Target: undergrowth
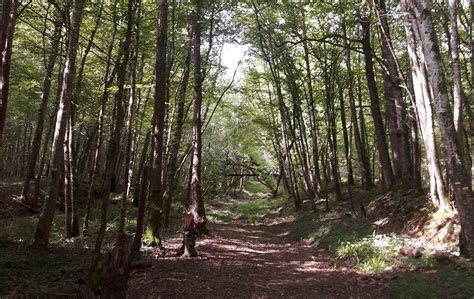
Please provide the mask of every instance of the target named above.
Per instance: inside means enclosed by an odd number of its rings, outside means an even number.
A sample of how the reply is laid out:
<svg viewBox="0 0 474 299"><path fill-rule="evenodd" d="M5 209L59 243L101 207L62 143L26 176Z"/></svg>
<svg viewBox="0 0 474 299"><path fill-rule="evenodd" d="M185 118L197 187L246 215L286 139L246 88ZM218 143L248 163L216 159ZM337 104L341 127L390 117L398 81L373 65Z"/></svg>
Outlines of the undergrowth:
<svg viewBox="0 0 474 299"><path fill-rule="evenodd" d="M419 259L401 256L398 252L402 246L415 246L412 240L395 233L387 234L374 230L365 218L354 218L340 212L321 213L301 212L296 215L296 219L291 225L291 236L297 240L306 240L328 250L333 255L332 264L336 267L347 267L356 269L364 272L399 277L389 284L388 290L390 297L401 298L474 298L474 269L453 264L446 264L437 261L429 255L424 255Z"/></svg>
<svg viewBox="0 0 474 299"><path fill-rule="evenodd" d="M88 265L90 261L100 224L100 209L94 207L89 226L89 233L87 237L82 236L72 239L65 239L64 234L64 214L60 211L56 211L53 222L48 251L40 251L33 249L31 245L34 240L34 234L39 215L31 215L11 219L8 225L0 226L0 297L8 294L17 289L20 295L30 297L50 295L61 296L80 292L79 288L84 284L84 275L83 271L88 269ZM105 235L103 249L108 250L112 248L117 237L120 207L117 203L110 203L108 213L108 222ZM127 209L126 222L126 232L134 232L136 209L130 205ZM80 224L81 230L83 225L82 218Z"/></svg>

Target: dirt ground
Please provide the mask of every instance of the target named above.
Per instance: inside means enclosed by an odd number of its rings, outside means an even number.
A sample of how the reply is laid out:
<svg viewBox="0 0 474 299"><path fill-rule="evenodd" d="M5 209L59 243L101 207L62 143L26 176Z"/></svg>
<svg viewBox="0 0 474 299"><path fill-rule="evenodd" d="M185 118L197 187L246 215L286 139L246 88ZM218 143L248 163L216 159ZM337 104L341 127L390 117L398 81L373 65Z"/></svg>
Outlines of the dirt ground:
<svg viewBox="0 0 474 299"><path fill-rule="evenodd" d="M312 245L302 242L294 242L289 236L288 222L270 225L251 225L241 221L236 220L228 224L209 224L213 236L198 240L197 247L200 256L196 258L175 258L175 253L180 244L180 238L170 239L165 243L166 251L165 256L155 259L151 268L133 272L129 281L129 298L179 297L208 298L240 297L245 298L379 298L389 297L384 291L388 282L386 278L373 275L369 275L345 268L337 269L330 265L329 253L323 251Z"/></svg>

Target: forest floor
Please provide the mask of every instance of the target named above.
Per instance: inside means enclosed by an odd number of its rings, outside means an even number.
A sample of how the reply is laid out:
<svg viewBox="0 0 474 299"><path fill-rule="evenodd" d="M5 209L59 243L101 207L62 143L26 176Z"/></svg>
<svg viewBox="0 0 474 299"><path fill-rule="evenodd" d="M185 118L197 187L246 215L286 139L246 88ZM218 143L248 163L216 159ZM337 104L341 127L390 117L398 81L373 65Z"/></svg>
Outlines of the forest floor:
<svg viewBox="0 0 474 299"><path fill-rule="evenodd" d="M418 258L400 256L399 249L405 245L415 246L421 241L405 234L393 233L395 228L399 233L401 228L391 221L387 226L391 232L382 232L372 221L348 212L348 201L341 204L331 202L332 212L311 212L306 201L304 211L294 212L286 198L270 199L267 194L250 194L243 199L230 198L212 203L207 207L211 235L197 240L198 258L176 257L175 253L181 244L182 238L178 235L165 241L165 253L156 254L151 268L132 272L129 284L129 294L131 298L177 297L228 298L240 297L253 298L432 298L472 298L474 294L474 269L470 266L438 261L429 255ZM377 198L379 203L387 201L387 195L383 194ZM374 205L368 205L369 211L376 215ZM422 226L430 221L424 220ZM406 222L405 218L397 222Z"/></svg>
<svg viewBox="0 0 474 299"><path fill-rule="evenodd" d="M346 298L369 297L380 298L386 296L384 291L389 281L387 277L362 273L358 271L345 268L337 269L332 266L330 254L326 251L303 241L294 241L290 236L291 223L284 221L269 224L253 225L244 220L233 220L229 223L208 225L213 235L198 241L197 249L201 255L196 258L175 258L176 249L180 246L181 238L169 239L165 244L168 250L164 257L154 260L153 268L133 273L129 282L129 297L145 297L154 298L158 297L209 298L266 298L285 297L312 298L339 297Z"/></svg>
<svg viewBox="0 0 474 299"><path fill-rule="evenodd" d="M210 235L197 239L198 258L176 257L175 253L181 242L179 209L175 210L170 228L163 232L165 251L144 246L142 259L151 267L132 270L129 282L129 298L182 297L214 298L245 297L260 298L277 297L332 298L336 297L417 298L474 298L474 266L463 261L438 260L429 253L438 249L455 254L455 236L459 229L454 216L437 218L426 207L426 199L418 193L408 192L375 193L353 192L355 206L362 201L367 206L367 219L351 209L349 200L338 202L331 197L329 212L324 211L322 202L318 206L318 212L312 212L308 200L297 213L285 196L273 198L262 187L249 184L243 192L208 200L206 207ZM30 247L38 214L30 214L16 200L20 184L0 184L0 296L46 297L51 296L82 297L89 292L84 276L95 240L93 234L89 238L63 239L64 216L60 211L56 213L49 250L44 252L35 251ZM104 249L111 250L115 240L119 207L112 201L109 212L109 222ZM402 246L423 246L428 253L419 258L402 257L398 252ZM134 232L136 210L131 204L127 210L127 231ZM99 225L98 215L92 215L91 231L96 231Z"/></svg>

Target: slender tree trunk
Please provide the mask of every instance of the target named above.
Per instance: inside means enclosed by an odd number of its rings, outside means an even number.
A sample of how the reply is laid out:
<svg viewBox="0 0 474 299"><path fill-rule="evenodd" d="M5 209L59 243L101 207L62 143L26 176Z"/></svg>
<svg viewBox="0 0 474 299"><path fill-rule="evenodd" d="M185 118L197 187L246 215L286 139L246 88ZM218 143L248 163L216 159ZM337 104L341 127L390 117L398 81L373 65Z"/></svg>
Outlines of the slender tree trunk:
<svg viewBox="0 0 474 299"><path fill-rule="evenodd" d="M191 188L190 192L191 208L191 212L197 231L203 233L207 232L206 223L206 218L202 196L201 179L202 145L201 117L202 95L202 88L201 51L201 22L202 0L193 0L194 6L192 24L194 35L193 45L194 49L194 83L193 106L193 121L192 148L193 152L192 159Z"/></svg>
<svg viewBox="0 0 474 299"><path fill-rule="evenodd" d="M384 81L384 94L386 106L386 115L388 120L388 124L390 132L390 138L392 149L392 154L394 169L393 169L395 177L399 179L406 179L407 182L410 182L411 171L410 170L410 157L407 126L405 124L406 113L404 104L402 98L402 92L396 59L391 42L391 39L386 10L385 0L376 0L377 12L379 22L379 26L382 54L384 65L383 79Z"/></svg>
<svg viewBox="0 0 474 299"><path fill-rule="evenodd" d="M454 124L457 135L458 142L461 156L465 156L464 143L464 133L462 120L463 118L462 114L464 102L463 100L464 96L461 79L461 68L459 58L459 41L457 21L457 10L458 0L449 0L450 24L450 29L451 67L452 71L453 93L454 102L453 109Z"/></svg>
<svg viewBox="0 0 474 299"><path fill-rule="evenodd" d="M1 24L2 26L0 44L0 149L2 146L2 136L6 120L9 91L9 81L13 41L13 37L16 23L17 15L18 0L4 0L2 7L2 20Z"/></svg>
<svg viewBox="0 0 474 299"><path fill-rule="evenodd" d="M341 116L341 120L343 135L345 154L347 173L347 183L350 185L354 185L353 171L352 167L352 163L350 155L350 145L348 133L346 120L346 116L344 100L344 95L343 90L340 86L338 87L339 91L339 100Z"/></svg>
<svg viewBox="0 0 474 299"><path fill-rule="evenodd" d="M130 186L130 180L132 172L131 167L131 151L133 135L133 128L132 126L133 122L134 112L136 97L135 92L136 94L136 82L132 82L132 88L130 89L129 102L127 110L126 125L125 127L127 135L126 134L125 153L125 157L124 166L125 172L123 181L124 189L122 193L120 218L119 225L119 232L125 232L126 208L126 204L127 204ZM134 67L136 67L132 65L132 73Z"/></svg>
<svg viewBox="0 0 474 299"><path fill-rule="evenodd" d="M138 205L139 204L140 194L139 189L140 191L141 182L142 178L143 170L145 166L146 160L148 153L148 147L150 143L151 131L148 131L145 137L145 138L142 151L140 155L140 159L138 163L138 166L136 180L134 184L134 197L133 201L134 205Z"/></svg>
<svg viewBox="0 0 474 299"><path fill-rule="evenodd" d="M318 143L316 113L314 104L315 102L313 91L312 77L311 64L310 66L308 43L306 39L307 32L305 20L304 10L302 10L303 18L303 38L305 38L303 44L304 56L306 72L306 76L308 87L308 103L309 108L310 134L312 145L313 176L313 182L314 184L313 189L315 194L320 194L321 190L321 182L319 166L319 162Z"/></svg>
<svg viewBox="0 0 474 299"><path fill-rule="evenodd" d="M40 151L45 117L51 89L53 71L58 55L59 45L61 34L62 21L58 16L54 23L54 29L50 41L50 54L46 63L45 75L43 79L43 89L34 136L30 154L21 196L22 200L27 203L30 203L28 196L30 182L35 176L35 169Z"/></svg>
<svg viewBox="0 0 474 299"><path fill-rule="evenodd" d="M385 190L389 190L394 181L394 177L389 155L387 143L385 136L384 126L379 105L379 100L374 71L373 60L373 51L371 47L370 36L370 21L364 18L361 22L363 33L363 45L365 65L365 71L371 102L371 109L373 120L374 120L375 134L383 178L384 185L383 186Z"/></svg>
<svg viewBox="0 0 474 299"><path fill-rule="evenodd" d="M144 220L145 212L146 196L148 184L148 167L144 167L141 175L140 176L141 178L139 192L138 206L137 215L136 230L133 247L133 251L136 253L139 253L141 248L142 238L144 230ZM147 147L147 145L144 146Z"/></svg>
<svg viewBox="0 0 474 299"><path fill-rule="evenodd" d="M153 120L154 131L153 136L154 140L155 152L153 164L153 174L150 195L150 200L153 205L151 219L151 225L153 236L161 245L160 235L159 232L161 228L163 205L163 184L162 180L163 168L164 134L166 105L167 64L166 52L167 52L168 4L167 0L160 0L159 8L160 12L158 25L156 62L155 69L156 74L155 81L155 102Z"/></svg>
<svg viewBox="0 0 474 299"><path fill-rule="evenodd" d="M90 270L90 275L97 275L96 271L98 266L103 241L105 234L107 223L107 215L108 205L113 186L114 176L119 161L120 149L121 135L125 117L124 106L125 91L124 89L130 55L130 47L132 34L134 10L136 1L132 0L128 1L127 18L127 28L125 34L125 38L122 44L123 52L123 60L118 62L117 72L118 76L118 89L115 95L115 120L113 124L113 129L109 141L107 154L107 158L104 181L104 191L102 195L103 199L101 209L101 223L97 237Z"/></svg>
<svg viewBox="0 0 474 299"><path fill-rule="evenodd" d="M167 165L166 190L164 197L165 197L165 226L168 226L170 211L175 189L175 184L172 183L177 177L177 167L178 157L182 135L184 122L185 106L186 94L189 80L191 60L192 56L193 34L193 29L189 19L188 30L188 41L186 44L186 51L181 80L178 93L177 114L176 119L176 123L174 128L168 157L169 157Z"/></svg>
<svg viewBox="0 0 474 299"><path fill-rule="evenodd" d="M112 15L113 25L111 37L107 52L106 71L103 79L104 83L96 124L97 129L95 146L93 154L93 158L87 197L86 204L86 209L84 218L83 235L87 235L88 233L91 209L93 193L96 187L96 181L100 171L100 163L101 151L103 140L104 119L105 117L107 102L109 98L109 88L113 85L115 69L113 70L111 75L111 66L113 46L114 47L117 28L117 0L115 0L113 7Z"/></svg>
<svg viewBox="0 0 474 299"><path fill-rule="evenodd" d="M353 128L355 144L357 153L360 175L361 173L362 183L365 189L369 190L373 187L372 182L372 178L369 159L367 151L365 149L365 144L363 141L359 127L355 100L354 89L354 78L352 69L350 49L347 37L347 34L345 24L345 20L343 23L344 38L345 54L345 63L347 70L347 74L346 83L348 87L348 91L351 115L351 127Z"/></svg>
<svg viewBox="0 0 474 299"><path fill-rule="evenodd" d="M72 117L70 117L67 124L66 135L66 139L63 146L64 150L63 158L64 160L64 177L65 181L64 184L65 188L64 192L65 196L65 235L67 238L76 237L79 235L78 210L77 203L77 199L75 195L75 172L74 153L75 151L72 132L74 127Z"/></svg>
<svg viewBox="0 0 474 299"><path fill-rule="evenodd" d="M328 147L330 148L329 155L334 183L334 187L336 195L336 198L339 202L343 199L340 185L339 162L337 148L337 131L336 124L335 105L335 101L333 92L333 88L326 70L328 69L328 65L324 62L324 69L323 74L325 85L326 112L327 113Z"/></svg>
<svg viewBox="0 0 474 299"><path fill-rule="evenodd" d="M61 160L63 152L62 146L64 142L66 130L67 122L69 115L70 105L75 72L75 66L79 37L79 33L85 1L83 0L75 0L70 32L68 34L68 46L66 62L64 68L63 80L60 98L60 105L57 113L55 130L51 152L50 173L48 189L48 198L45 204L37 225L35 235L34 246L39 247L46 247L48 243L57 200L58 199L62 165Z"/></svg>

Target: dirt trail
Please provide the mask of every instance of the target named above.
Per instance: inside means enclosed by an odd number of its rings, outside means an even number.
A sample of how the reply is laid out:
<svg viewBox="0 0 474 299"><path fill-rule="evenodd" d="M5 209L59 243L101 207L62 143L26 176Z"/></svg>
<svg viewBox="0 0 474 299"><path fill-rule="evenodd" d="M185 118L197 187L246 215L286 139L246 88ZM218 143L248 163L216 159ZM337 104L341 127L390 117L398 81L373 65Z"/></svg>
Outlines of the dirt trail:
<svg viewBox="0 0 474 299"><path fill-rule="evenodd" d="M180 244L180 239L171 239L166 242L167 254L155 260L152 268L133 272L129 284L129 294L131 298L155 297L216 298L230 297L261 298L289 297L306 298L382 298L387 296L384 292L386 281L380 277L367 275L348 269L336 269L330 265L329 254L313 246L290 240L287 223L268 225L251 225L238 220L228 224L211 224L209 228L214 236L198 240L197 250L202 256L195 258L178 258L173 255Z"/></svg>

